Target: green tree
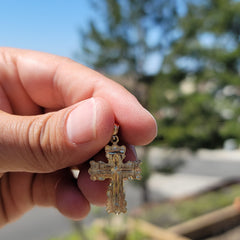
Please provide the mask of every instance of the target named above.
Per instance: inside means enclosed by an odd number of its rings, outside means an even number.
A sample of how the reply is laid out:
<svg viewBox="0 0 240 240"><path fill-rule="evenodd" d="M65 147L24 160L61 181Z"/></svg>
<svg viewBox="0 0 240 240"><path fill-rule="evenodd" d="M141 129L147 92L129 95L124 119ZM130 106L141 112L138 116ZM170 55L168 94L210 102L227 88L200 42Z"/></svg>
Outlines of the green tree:
<svg viewBox="0 0 240 240"><path fill-rule="evenodd" d="M206 0L204 1L191 1L188 5L186 14L180 18L178 26L179 37L172 45L171 50L163 63L161 71L151 86L151 109L156 112L159 125L159 133L158 138L162 144L177 147L189 147L195 149L202 147L213 148L222 147L226 139L232 138L240 143L240 110L239 106L240 102L240 81L239 77L240 65L240 2L235 0Z"/></svg>
<svg viewBox="0 0 240 240"><path fill-rule="evenodd" d="M160 56L164 54L169 44L171 32L174 32L177 19L177 15L178 9L176 0L151 0L147 1L143 0L106 0L102 1L90 0L96 12L96 18L91 20L89 26L86 30L80 30L80 36L83 47L83 52L80 58L94 68L107 74L114 74L123 75L127 74L136 75L139 79L149 74L145 66L146 62L150 55L158 53Z"/></svg>

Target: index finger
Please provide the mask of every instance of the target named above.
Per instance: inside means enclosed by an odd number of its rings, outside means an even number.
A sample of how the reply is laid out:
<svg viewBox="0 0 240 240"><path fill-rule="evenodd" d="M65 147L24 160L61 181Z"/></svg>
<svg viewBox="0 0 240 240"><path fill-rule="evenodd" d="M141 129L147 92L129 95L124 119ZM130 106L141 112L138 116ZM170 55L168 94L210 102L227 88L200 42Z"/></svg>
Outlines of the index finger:
<svg viewBox="0 0 240 240"><path fill-rule="evenodd" d="M84 66L71 60L57 56L39 52L25 50L2 48L0 51L5 60L2 65L2 69L7 69L6 74L7 78L14 82L17 76L26 93L32 102L39 106L49 109L60 109L71 105L91 97L101 97L108 101L111 105L116 120L121 128L121 134L126 142L135 145L140 145L150 143L156 135L156 123L151 114L142 107L135 97L119 84ZM12 74L15 70L16 75Z"/></svg>

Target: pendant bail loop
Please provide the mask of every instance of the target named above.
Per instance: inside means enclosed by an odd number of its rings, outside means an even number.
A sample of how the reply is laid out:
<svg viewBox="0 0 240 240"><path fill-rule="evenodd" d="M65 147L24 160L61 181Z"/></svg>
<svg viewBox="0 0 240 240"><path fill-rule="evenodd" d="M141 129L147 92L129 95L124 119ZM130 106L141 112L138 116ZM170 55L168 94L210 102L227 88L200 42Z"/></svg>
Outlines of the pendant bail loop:
<svg viewBox="0 0 240 240"><path fill-rule="evenodd" d="M114 126L114 128L113 135L117 135L119 130L119 125L115 123Z"/></svg>
<svg viewBox="0 0 240 240"><path fill-rule="evenodd" d="M111 141L113 144L117 144L119 141L119 139L117 135L113 135Z"/></svg>

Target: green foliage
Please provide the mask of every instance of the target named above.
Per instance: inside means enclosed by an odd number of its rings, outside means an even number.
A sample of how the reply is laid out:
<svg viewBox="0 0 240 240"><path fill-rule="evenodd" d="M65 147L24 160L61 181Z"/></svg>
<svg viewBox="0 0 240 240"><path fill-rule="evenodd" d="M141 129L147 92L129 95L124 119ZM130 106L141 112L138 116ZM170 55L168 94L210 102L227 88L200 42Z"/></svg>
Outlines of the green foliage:
<svg viewBox="0 0 240 240"><path fill-rule="evenodd" d="M240 86L239 76L240 64L240 44L239 40L240 26L240 2L231 0L208 0L199 2L190 1L188 5L188 10L186 14L179 19L178 29L182 36L173 43L170 53L167 55L163 64L161 73L155 77L155 80L151 86L149 105L152 111L156 113L159 126L159 133L158 137L159 143L174 147L188 147L194 149L205 147L206 148L217 148L222 147L225 140L229 138L234 138L240 144L239 120Z"/></svg>
<svg viewBox="0 0 240 240"><path fill-rule="evenodd" d="M68 235L70 236L59 237L48 239L51 240L82 240L78 237L80 237L77 233L73 233L73 234Z"/></svg>
<svg viewBox="0 0 240 240"><path fill-rule="evenodd" d="M225 207L232 204L235 198L240 195L240 188L239 184L235 184L237 185L230 186L214 192L207 193L195 198L179 202L171 203L160 204L151 208L147 208L145 211L143 210L142 214L138 215L138 217L162 227L167 227L189 220L202 215L221 208Z"/></svg>
<svg viewBox="0 0 240 240"><path fill-rule="evenodd" d="M110 226L106 225L103 230L106 235L107 235L109 240L123 239L124 240L137 240L141 239L148 240L148 239L150 240L150 238L149 238L138 229L130 230L128 230L124 229L120 231L116 231L116 229L112 226Z"/></svg>
<svg viewBox="0 0 240 240"><path fill-rule="evenodd" d="M83 239L80 234L76 233L73 233L67 236L48 239L51 240L88 240L97 239L101 237L102 239L115 240L119 239L120 240L150 240L151 238L149 237L136 227L134 228L129 228L127 222L123 223L121 219L119 223L113 222L111 220L108 222L102 221L102 222L98 224L98 223L94 224L90 227L84 230L84 234L85 238Z"/></svg>

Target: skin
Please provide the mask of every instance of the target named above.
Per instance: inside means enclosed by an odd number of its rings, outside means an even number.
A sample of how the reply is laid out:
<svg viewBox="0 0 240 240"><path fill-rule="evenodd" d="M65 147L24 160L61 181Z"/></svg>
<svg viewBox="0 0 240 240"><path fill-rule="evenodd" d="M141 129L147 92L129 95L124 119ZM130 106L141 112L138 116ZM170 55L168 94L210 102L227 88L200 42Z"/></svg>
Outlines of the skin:
<svg viewBox="0 0 240 240"><path fill-rule="evenodd" d="M134 96L118 84L96 72L69 59L44 53L10 48L0 48L0 139L0 227L15 220L36 205L56 207L62 214L72 219L78 220L84 218L90 210L90 204L103 205L106 200L106 193L108 182L92 182L87 171L89 167L88 160L92 158L101 160L103 155L100 151L110 141L115 121L120 125L120 138L128 147L127 160L135 160L136 156L131 145L144 145L150 143L156 135L156 123L152 116L141 106ZM94 136L88 139L85 135L86 131L79 133L84 141L77 143L72 141L67 134L66 125L71 112L80 104L94 98L97 120L94 126ZM80 173L77 180L73 178L70 168L74 166L78 166ZM80 122L84 117L84 111L79 118Z"/></svg>

